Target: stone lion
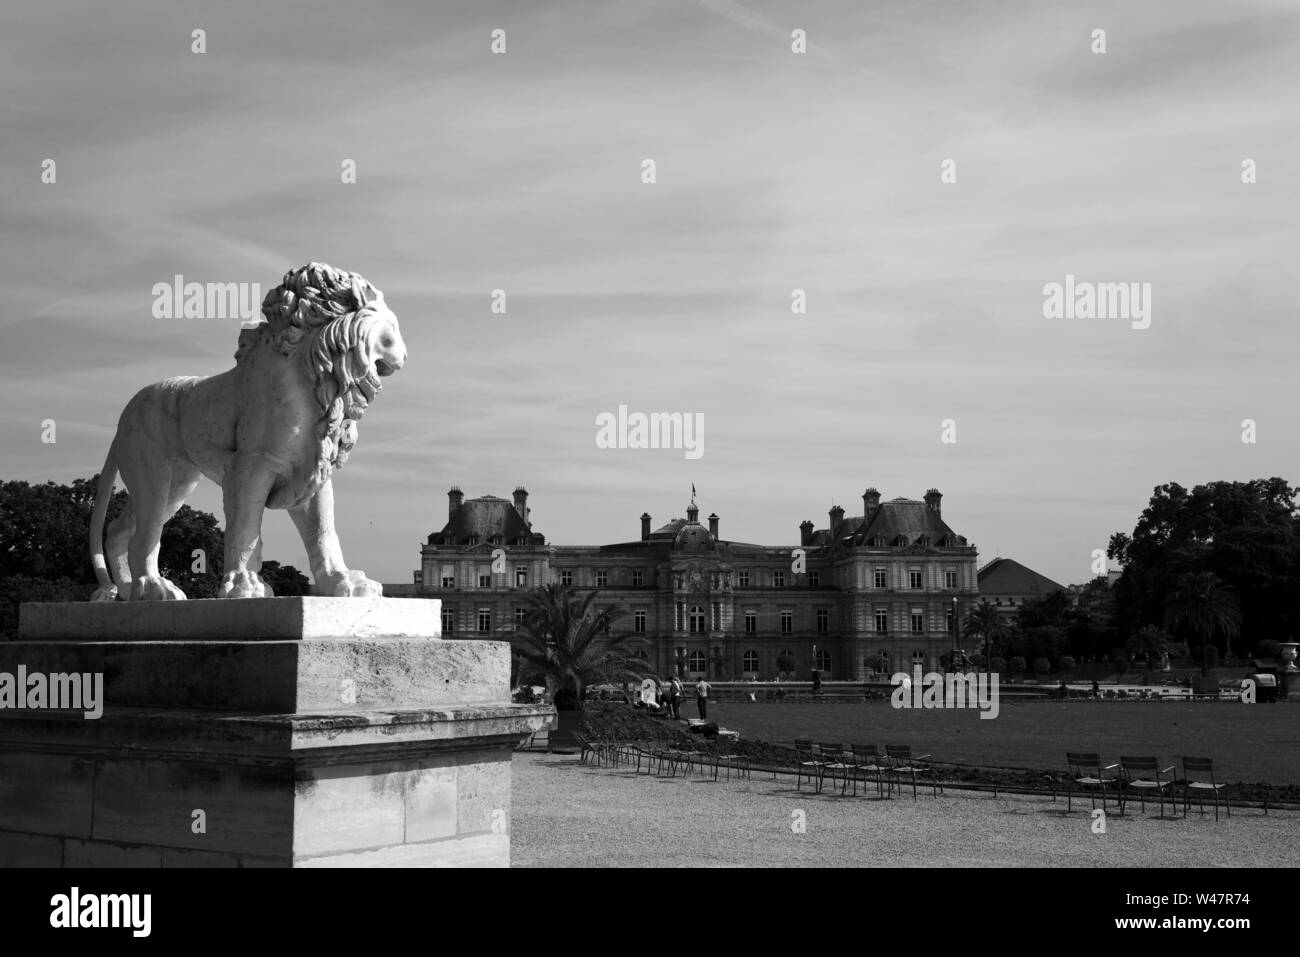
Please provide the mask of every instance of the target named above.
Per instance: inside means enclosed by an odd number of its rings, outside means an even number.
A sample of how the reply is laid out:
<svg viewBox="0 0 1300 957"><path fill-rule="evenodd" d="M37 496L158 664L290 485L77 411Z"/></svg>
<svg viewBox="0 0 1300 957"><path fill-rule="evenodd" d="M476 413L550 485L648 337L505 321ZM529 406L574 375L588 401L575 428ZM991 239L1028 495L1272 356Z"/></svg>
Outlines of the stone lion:
<svg viewBox="0 0 1300 957"><path fill-rule="evenodd" d="M360 276L315 262L288 272L262 303L263 323L240 332L235 368L216 376L170 378L143 388L125 406L100 477L90 527L90 552L99 584L92 601L185 599L180 589L160 575L157 562L162 529L204 475L222 487L225 518L224 576L217 594L227 598L271 597L272 591L260 577L263 510L287 509L307 548L316 594L328 596L379 596L383 586L346 567L334 526L331 475L344 464L357 439L357 423L382 386L380 380L403 367L407 355L396 317L385 305L382 294ZM106 511L119 471L130 502L103 534Z"/></svg>

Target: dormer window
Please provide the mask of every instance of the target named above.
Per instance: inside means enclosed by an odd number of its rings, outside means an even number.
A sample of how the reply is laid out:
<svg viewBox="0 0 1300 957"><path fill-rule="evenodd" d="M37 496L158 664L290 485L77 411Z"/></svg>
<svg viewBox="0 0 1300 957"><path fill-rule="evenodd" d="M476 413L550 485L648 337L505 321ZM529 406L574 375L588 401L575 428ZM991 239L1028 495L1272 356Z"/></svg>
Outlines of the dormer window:
<svg viewBox="0 0 1300 957"><path fill-rule="evenodd" d="M476 534L471 534L467 539L466 544L469 546L475 546L479 544L479 536Z"/></svg>
<svg viewBox="0 0 1300 957"><path fill-rule="evenodd" d="M494 546L501 546L504 540L502 534L497 534L491 537L490 543Z"/></svg>

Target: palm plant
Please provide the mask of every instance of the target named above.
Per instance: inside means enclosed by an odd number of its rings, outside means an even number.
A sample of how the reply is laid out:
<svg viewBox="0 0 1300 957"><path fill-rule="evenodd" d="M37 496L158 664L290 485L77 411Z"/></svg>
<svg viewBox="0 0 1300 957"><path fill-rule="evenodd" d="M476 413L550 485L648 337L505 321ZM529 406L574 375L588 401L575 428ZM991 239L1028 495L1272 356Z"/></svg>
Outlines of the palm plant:
<svg viewBox="0 0 1300 957"><path fill-rule="evenodd" d="M629 654L622 646L633 636L629 633L614 633L613 626L627 612L620 606L592 608L598 593L595 589L582 595L565 585L549 584L532 590L526 597L527 607L523 622L513 633L515 651L522 660L521 678L536 678L545 683L552 701L559 707L570 706L581 710L585 690L591 685L639 680L651 674L648 663Z"/></svg>
<svg viewBox="0 0 1300 957"><path fill-rule="evenodd" d="M1137 655L1145 657L1148 671L1152 671L1154 661L1161 659L1165 655L1171 653L1173 645L1171 638L1163 629L1152 625L1146 625L1137 631L1131 644L1131 650Z"/></svg>
<svg viewBox="0 0 1300 957"><path fill-rule="evenodd" d="M1202 677L1208 677L1208 644L1216 633L1222 632L1226 638L1239 634L1242 616L1235 594L1213 572L1187 572L1179 577L1175 588L1166 600L1165 617L1166 626L1173 629L1184 625L1202 644Z"/></svg>
<svg viewBox="0 0 1300 957"><path fill-rule="evenodd" d="M991 665L995 643L1006 637L1009 632L1008 627L999 610L985 597L968 612L962 626L964 634L981 638L984 645L984 657L986 673L991 675Z"/></svg>

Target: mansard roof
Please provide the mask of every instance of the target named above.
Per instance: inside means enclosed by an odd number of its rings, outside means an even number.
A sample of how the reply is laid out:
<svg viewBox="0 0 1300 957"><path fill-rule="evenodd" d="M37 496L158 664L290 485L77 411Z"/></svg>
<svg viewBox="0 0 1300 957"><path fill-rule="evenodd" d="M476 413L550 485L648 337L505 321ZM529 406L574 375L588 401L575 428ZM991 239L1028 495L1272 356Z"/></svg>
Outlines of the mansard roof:
<svg viewBox="0 0 1300 957"><path fill-rule="evenodd" d="M429 545L462 546L470 544L470 539L475 537L475 544L490 544L498 534L505 545L513 545L523 536L531 544L544 544L544 536L532 532L511 501L494 495L486 495L462 502L442 530L429 536Z"/></svg>
<svg viewBox="0 0 1300 957"><path fill-rule="evenodd" d="M880 539L886 546L913 545L924 535L931 546L939 547L950 539L959 544L965 544L942 519L938 511L931 508L923 501L900 497L880 504L869 520L864 516L845 518L836 529L834 541L850 547L870 546ZM818 529L813 534L812 545L821 546L833 544L830 529Z"/></svg>

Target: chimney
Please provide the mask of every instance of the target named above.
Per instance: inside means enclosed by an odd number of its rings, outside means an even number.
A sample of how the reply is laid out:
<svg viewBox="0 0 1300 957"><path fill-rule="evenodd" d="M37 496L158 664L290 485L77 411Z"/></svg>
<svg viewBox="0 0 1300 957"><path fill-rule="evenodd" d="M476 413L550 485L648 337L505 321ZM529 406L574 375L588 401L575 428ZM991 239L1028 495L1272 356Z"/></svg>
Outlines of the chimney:
<svg viewBox="0 0 1300 957"><path fill-rule="evenodd" d="M451 520L462 505L464 497L462 490L458 486L454 486L448 491L449 503L448 519Z"/></svg>
<svg viewBox="0 0 1300 957"><path fill-rule="evenodd" d="M691 503L687 510L687 517L689 523L698 524L698 507Z"/></svg>
<svg viewBox="0 0 1300 957"><path fill-rule="evenodd" d="M842 507L837 505L832 507L829 511L830 529L832 541L836 536L837 529L843 522L845 511Z"/></svg>
<svg viewBox="0 0 1300 957"><path fill-rule="evenodd" d="M801 546L811 546L815 527L813 522L809 520L805 520L799 527L801 533L800 538Z"/></svg>
<svg viewBox="0 0 1300 957"><path fill-rule="evenodd" d="M531 528L528 505L527 506L528 492L523 486L518 486L514 491L513 496L515 508L526 524Z"/></svg>
<svg viewBox="0 0 1300 957"><path fill-rule="evenodd" d="M640 516L641 526L641 540L645 541L649 539L651 527L651 517L648 513L644 513Z"/></svg>
<svg viewBox="0 0 1300 957"><path fill-rule="evenodd" d="M931 488L926 493L924 500L928 508L936 513L936 516L941 516L941 503L942 495L937 489Z"/></svg>
<svg viewBox="0 0 1300 957"><path fill-rule="evenodd" d="M865 522L869 525L879 508L880 502L880 492L873 487L865 490L863 494L864 510L864 516Z"/></svg>
<svg viewBox="0 0 1300 957"><path fill-rule="evenodd" d="M716 540L718 538L719 524L719 517L716 513L712 513L708 518L710 535Z"/></svg>

